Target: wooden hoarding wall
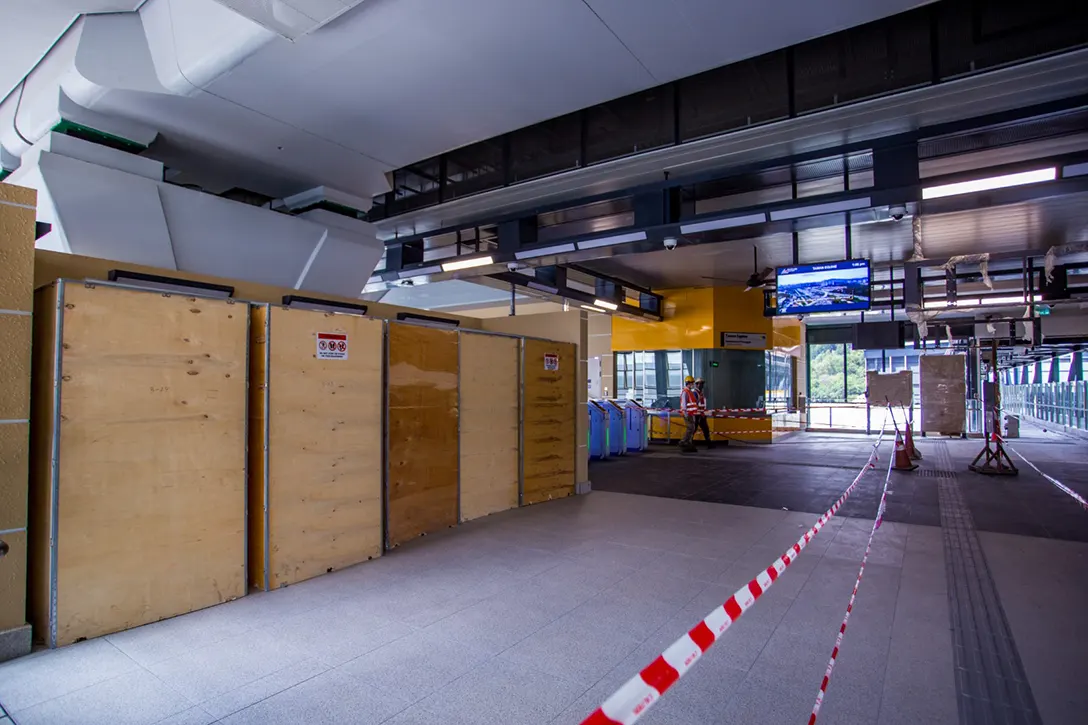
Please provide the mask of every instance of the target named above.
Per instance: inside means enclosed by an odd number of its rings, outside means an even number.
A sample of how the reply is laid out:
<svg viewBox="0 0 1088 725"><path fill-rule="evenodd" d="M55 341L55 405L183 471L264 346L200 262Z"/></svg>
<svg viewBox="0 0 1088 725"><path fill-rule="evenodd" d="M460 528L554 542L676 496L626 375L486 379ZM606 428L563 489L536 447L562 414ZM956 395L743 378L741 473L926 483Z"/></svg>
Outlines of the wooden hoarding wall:
<svg viewBox="0 0 1088 725"><path fill-rule="evenodd" d="M246 362L248 314L246 305L179 295L166 295L70 282L58 289L63 310L54 339L36 339L36 346L53 350L59 337L59 361L40 355L35 373L45 382L56 368L61 374L56 397L42 393L35 397L36 414L48 419L58 409L50 430L38 429L34 442L35 600L32 609L39 635L54 646L134 627L239 597L245 593ZM42 315L49 315L50 293L41 295ZM41 323L38 330L48 335L50 323Z"/></svg>
<svg viewBox="0 0 1088 725"><path fill-rule="evenodd" d="M251 538L250 558L255 586L274 589L379 556L382 549L382 322L355 315L262 306L254 308L251 367L254 382L263 388L254 407L267 405L266 419L251 421L251 452L263 441L267 424L267 457L251 477L251 530L260 534Z"/></svg>
<svg viewBox="0 0 1088 725"><path fill-rule="evenodd" d="M456 525L458 518L459 413L458 408L458 332L415 324L390 322L387 328L387 473L386 538L390 548L422 535Z"/></svg>
<svg viewBox="0 0 1088 725"><path fill-rule="evenodd" d="M518 506L519 468L519 438L520 342L517 338L465 332L460 336L460 498L461 520L465 521Z"/></svg>
<svg viewBox="0 0 1088 725"><path fill-rule="evenodd" d="M577 348L574 344L524 339L522 360L523 368L522 494L521 503L527 505L575 494L575 484L577 373Z"/></svg>

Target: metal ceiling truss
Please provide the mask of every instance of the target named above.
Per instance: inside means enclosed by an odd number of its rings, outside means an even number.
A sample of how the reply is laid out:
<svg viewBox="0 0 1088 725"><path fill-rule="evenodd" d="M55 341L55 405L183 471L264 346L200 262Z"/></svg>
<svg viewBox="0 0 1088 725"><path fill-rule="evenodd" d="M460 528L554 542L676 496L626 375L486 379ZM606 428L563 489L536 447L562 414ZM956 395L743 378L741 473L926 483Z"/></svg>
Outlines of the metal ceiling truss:
<svg viewBox="0 0 1088 725"><path fill-rule="evenodd" d="M796 237L803 229L846 227L844 256L851 257L851 225L868 222L892 222L901 216L954 213L1088 191L1088 151L981 169L959 171L923 180L919 177L919 144L952 135L968 135L973 132L1039 118L1041 111L1061 115L1088 106L1087 98L918 130L877 140L682 179L664 179L661 182L581 199L577 204L552 205L515 216L481 220L387 242L386 268L376 273L371 281L392 285L417 277L421 283L484 275L527 287L535 279L524 268L560 268L599 258L661 250L668 239L675 246L711 244L784 233L794 235L793 256L796 264L800 251ZM1054 181L923 200L923 188L1050 166L1057 169ZM611 279L612 287L602 287L607 299L629 308L625 312L643 316L660 314L660 299L652 290L641 290L638 305L628 305L626 300L606 296L637 289L631 282ZM487 256L471 269L442 269L458 259ZM435 257L440 238L450 238L453 249L451 257ZM582 272L607 282L605 275L582 268ZM931 157L936 144L927 144L927 155ZM541 273L551 281L553 273Z"/></svg>

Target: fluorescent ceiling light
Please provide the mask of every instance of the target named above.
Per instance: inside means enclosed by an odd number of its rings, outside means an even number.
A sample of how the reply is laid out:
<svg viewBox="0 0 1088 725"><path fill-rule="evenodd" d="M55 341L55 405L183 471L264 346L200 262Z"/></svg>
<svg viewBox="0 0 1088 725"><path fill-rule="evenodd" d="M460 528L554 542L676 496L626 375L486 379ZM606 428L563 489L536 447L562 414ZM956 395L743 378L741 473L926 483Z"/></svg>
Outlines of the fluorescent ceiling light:
<svg viewBox="0 0 1088 725"><path fill-rule="evenodd" d="M1070 178L1078 176L1088 175L1088 162L1084 162L1063 167L1062 178Z"/></svg>
<svg viewBox="0 0 1088 725"><path fill-rule="evenodd" d="M401 270L398 275L400 279L435 274L441 272L443 268L438 265L416 268Z"/></svg>
<svg viewBox="0 0 1088 725"><path fill-rule="evenodd" d="M646 232L634 232L629 233L581 241L577 242L577 249L591 249L620 244L646 240L647 236Z"/></svg>
<svg viewBox="0 0 1088 725"><path fill-rule="evenodd" d="M595 299L594 303L597 307L604 308L610 310L618 310L618 304L605 300L599 299Z"/></svg>
<svg viewBox="0 0 1088 725"><path fill-rule="evenodd" d="M1057 175L1057 169L1053 167L991 177L925 188L921 191L924 200L997 189L1055 180Z"/></svg>
<svg viewBox="0 0 1088 725"><path fill-rule="evenodd" d="M872 206L870 197L797 207L770 212L771 221L786 220L848 211L866 208Z"/></svg>
<svg viewBox="0 0 1088 725"><path fill-rule="evenodd" d="M607 313L607 311L598 307L590 305L584 305L580 305L582 309L584 309L600 313Z"/></svg>
<svg viewBox="0 0 1088 725"><path fill-rule="evenodd" d="M724 218L699 222L683 225L679 228L682 234L687 234L745 226L765 223L767 219L766 213L758 213Z"/></svg>
<svg viewBox="0 0 1088 725"><path fill-rule="evenodd" d="M493 263L492 256L479 257L452 261L442 263L441 267L443 272L449 272L489 265Z"/></svg>
<svg viewBox="0 0 1088 725"><path fill-rule="evenodd" d="M515 258L520 260L523 259L530 259L554 254L571 253L576 251L576 247L574 243L567 243L540 248L523 250L515 253Z"/></svg>

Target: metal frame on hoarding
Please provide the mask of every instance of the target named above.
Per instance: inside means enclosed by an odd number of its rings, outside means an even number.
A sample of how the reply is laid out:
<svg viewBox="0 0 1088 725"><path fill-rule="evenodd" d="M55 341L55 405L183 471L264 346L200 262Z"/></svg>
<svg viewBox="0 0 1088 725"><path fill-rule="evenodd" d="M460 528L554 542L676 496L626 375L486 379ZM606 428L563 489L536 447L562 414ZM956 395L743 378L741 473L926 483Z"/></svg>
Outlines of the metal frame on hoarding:
<svg viewBox="0 0 1088 725"><path fill-rule="evenodd" d="M53 418L52 422L50 503L49 548L49 600L48 647L53 648L57 647L58 573L59 486L60 430L62 374L63 362L63 335L65 300L65 279L57 280L55 334L53 356Z"/></svg>

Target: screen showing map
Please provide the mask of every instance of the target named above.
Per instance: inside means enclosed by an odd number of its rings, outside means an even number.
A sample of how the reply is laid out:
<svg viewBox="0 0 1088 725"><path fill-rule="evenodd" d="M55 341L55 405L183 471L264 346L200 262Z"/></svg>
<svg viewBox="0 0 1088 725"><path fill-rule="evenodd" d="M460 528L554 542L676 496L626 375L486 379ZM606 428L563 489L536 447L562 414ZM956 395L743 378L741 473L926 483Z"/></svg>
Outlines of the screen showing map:
<svg viewBox="0 0 1088 725"><path fill-rule="evenodd" d="M777 269L777 314L799 314L821 312L869 310L871 301L871 289L870 266L868 260L849 260L845 261L812 265L781 267Z"/></svg>

